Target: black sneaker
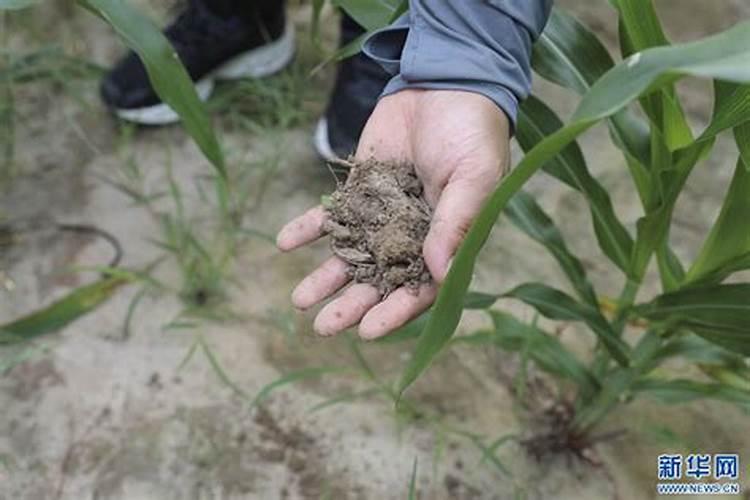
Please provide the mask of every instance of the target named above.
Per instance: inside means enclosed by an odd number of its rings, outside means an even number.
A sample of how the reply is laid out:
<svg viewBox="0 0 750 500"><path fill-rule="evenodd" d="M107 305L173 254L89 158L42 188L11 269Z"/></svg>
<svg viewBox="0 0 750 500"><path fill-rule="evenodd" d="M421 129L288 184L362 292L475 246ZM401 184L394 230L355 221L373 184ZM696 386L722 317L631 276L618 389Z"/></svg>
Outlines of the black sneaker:
<svg viewBox="0 0 750 500"><path fill-rule="evenodd" d="M217 79L255 78L270 75L284 68L291 60L294 54L294 33L291 25L286 25L283 2L279 2L279 7L272 15L256 16L234 16L223 17L213 13L203 0L190 0L187 9L164 31L196 85L196 89L200 98L205 101L210 95ZM131 52L103 79L101 86L101 95L104 102L122 119L142 124L153 125L169 124L179 121L179 116L167 105L161 102L151 86L145 69L139 58Z"/></svg>
<svg viewBox="0 0 750 500"><path fill-rule="evenodd" d="M378 63L363 54L360 53L343 61L339 64L335 86L325 114L318 122L314 134L314 145L319 156L328 161L347 157L355 152L361 133L385 86L391 77ZM365 31L349 16L343 15L341 26L341 39L340 46L345 46Z"/></svg>

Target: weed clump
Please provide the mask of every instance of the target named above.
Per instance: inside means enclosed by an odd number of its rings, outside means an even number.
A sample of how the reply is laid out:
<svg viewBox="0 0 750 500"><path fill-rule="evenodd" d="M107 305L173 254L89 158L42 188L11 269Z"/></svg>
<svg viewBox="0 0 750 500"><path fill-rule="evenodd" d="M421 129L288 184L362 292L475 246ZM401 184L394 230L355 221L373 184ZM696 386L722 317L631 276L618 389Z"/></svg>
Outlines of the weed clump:
<svg viewBox="0 0 750 500"><path fill-rule="evenodd" d="M373 284L384 297L402 285L414 290L422 283L429 282L431 278L422 255L422 247L430 225L432 210L425 200L423 186L416 173L413 165L379 161L374 158L363 162L351 162L351 169L345 183L341 183L325 205L329 216L323 229L331 235L331 246L333 253L349 264L351 277L355 282Z"/></svg>

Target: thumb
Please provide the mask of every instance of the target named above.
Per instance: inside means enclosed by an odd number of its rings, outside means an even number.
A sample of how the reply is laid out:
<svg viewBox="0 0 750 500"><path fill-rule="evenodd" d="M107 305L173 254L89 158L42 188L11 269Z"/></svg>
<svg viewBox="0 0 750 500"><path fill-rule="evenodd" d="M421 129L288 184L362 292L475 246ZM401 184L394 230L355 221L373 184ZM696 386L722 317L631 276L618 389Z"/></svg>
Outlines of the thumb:
<svg viewBox="0 0 750 500"><path fill-rule="evenodd" d="M466 235L489 193L495 185L497 179L459 178L448 182L438 200L430 229L424 243L423 252L426 264L435 281L442 283L447 273L452 258Z"/></svg>

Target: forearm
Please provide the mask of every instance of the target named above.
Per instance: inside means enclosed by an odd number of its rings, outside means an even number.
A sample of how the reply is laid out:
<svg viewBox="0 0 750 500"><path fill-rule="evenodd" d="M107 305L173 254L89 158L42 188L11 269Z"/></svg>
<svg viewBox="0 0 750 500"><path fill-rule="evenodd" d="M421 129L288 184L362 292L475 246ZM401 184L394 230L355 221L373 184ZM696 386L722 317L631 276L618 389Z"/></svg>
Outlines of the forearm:
<svg viewBox="0 0 750 500"><path fill-rule="evenodd" d="M531 85L530 57L532 44L542 31L551 7L551 0L463 0L459 2L447 0L410 0L410 11L390 27L378 32L368 39L363 50L379 62L395 76L384 90L385 95L409 88L463 90L482 94L495 102L506 114L513 124L516 118L518 103L528 95Z"/></svg>

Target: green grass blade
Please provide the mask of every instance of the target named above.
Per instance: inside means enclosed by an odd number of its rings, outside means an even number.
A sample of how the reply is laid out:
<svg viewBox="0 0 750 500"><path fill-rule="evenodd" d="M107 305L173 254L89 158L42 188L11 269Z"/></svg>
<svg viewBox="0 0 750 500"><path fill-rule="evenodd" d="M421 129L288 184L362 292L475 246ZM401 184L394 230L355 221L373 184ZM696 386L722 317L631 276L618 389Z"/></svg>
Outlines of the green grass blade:
<svg viewBox="0 0 750 500"><path fill-rule="evenodd" d="M192 359L202 343L202 339L199 337L194 340L194 341L181 361L177 366L176 371L178 372L184 369Z"/></svg>
<svg viewBox="0 0 750 500"><path fill-rule="evenodd" d="M416 486L417 478L418 462L418 458L415 458L413 464L411 476L410 481L408 497L409 500L417 500L417 491Z"/></svg>
<svg viewBox="0 0 750 500"><path fill-rule="evenodd" d="M31 345L26 347L19 352L15 352L7 356L0 357L0 378L17 366L45 352L46 348L43 346ZM0 329L0 335L2 335L2 331Z"/></svg>
<svg viewBox="0 0 750 500"><path fill-rule="evenodd" d="M210 365L221 381L237 395L244 399L249 399L247 393L232 380L227 373L214 353L202 337L198 341L198 342L205 355L208 360Z"/></svg>
<svg viewBox="0 0 750 500"><path fill-rule="evenodd" d="M351 402L360 399L364 399L383 392L382 388L371 388L366 390L345 394L327 399L315 405L308 410L308 413L313 413L339 404Z"/></svg>
<svg viewBox="0 0 750 500"><path fill-rule="evenodd" d="M497 468L501 473L507 477L512 477L511 471L508 468L497 456L495 452L502 442L496 445L497 441L489 447L485 445L480 437L473 435L466 435L473 444L481 451L482 455L479 463L489 462Z"/></svg>
<svg viewBox="0 0 750 500"><path fill-rule="evenodd" d="M312 0L312 7L311 30L311 38L315 44L320 44L320 19L325 0Z"/></svg>
<svg viewBox="0 0 750 500"><path fill-rule="evenodd" d="M490 461L497 460L496 455L497 450L502 446L507 443L514 440L518 440L519 436L515 434L507 434L497 438L488 446L482 450L482 456L480 460L480 464ZM510 471L503 466L505 474L510 475Z"/></svg>
<svg viewBox="0 0 750 500"><path fill-rule="evenodd" d="M123 325L123 338L128 339L131 335L131 331L132 321L134 317L136 309L147 293L148 289L144 287L137 292L130 302Z"/></svg>
<svg viewBox="0 0 750 500"><path fill-rule="evenodd" d="M61 329L86 314L91 312L111 297L118 288L129 281L120 277L105 277L94 283L80 287L67 295L44 308L5 325L0 325L0 344L23 340L29 340Z"/></svg>
<svg viewBox="0 0 750 500"><path fill-rule="evenodd" d="M113 27L128 46L135 51L144 63L155 92L167 104L180 116L184 127L221 176L226 178L224 157L204 106L198 96L193 83L170 43L157 26L149 19L130 6L128 2L121 0L77 0L80 4L105 20Z"/></svg>
<svg viewBox="0 0 750 500"><path fill-rule="evenodd" d="M0 10L18 10L30 7L37 4L42 0L0 0Z"/></svg>
<svg viewBox="0 0 750 500"><path fill-rule="evenodd" d="M251 409L263 401L275 390L286 385L305 380L319 377L327 374L351 371L351 368L339 367L315 367L303 369L289 373L270 383L263 387L257 394L250 404Z"/></svg>

